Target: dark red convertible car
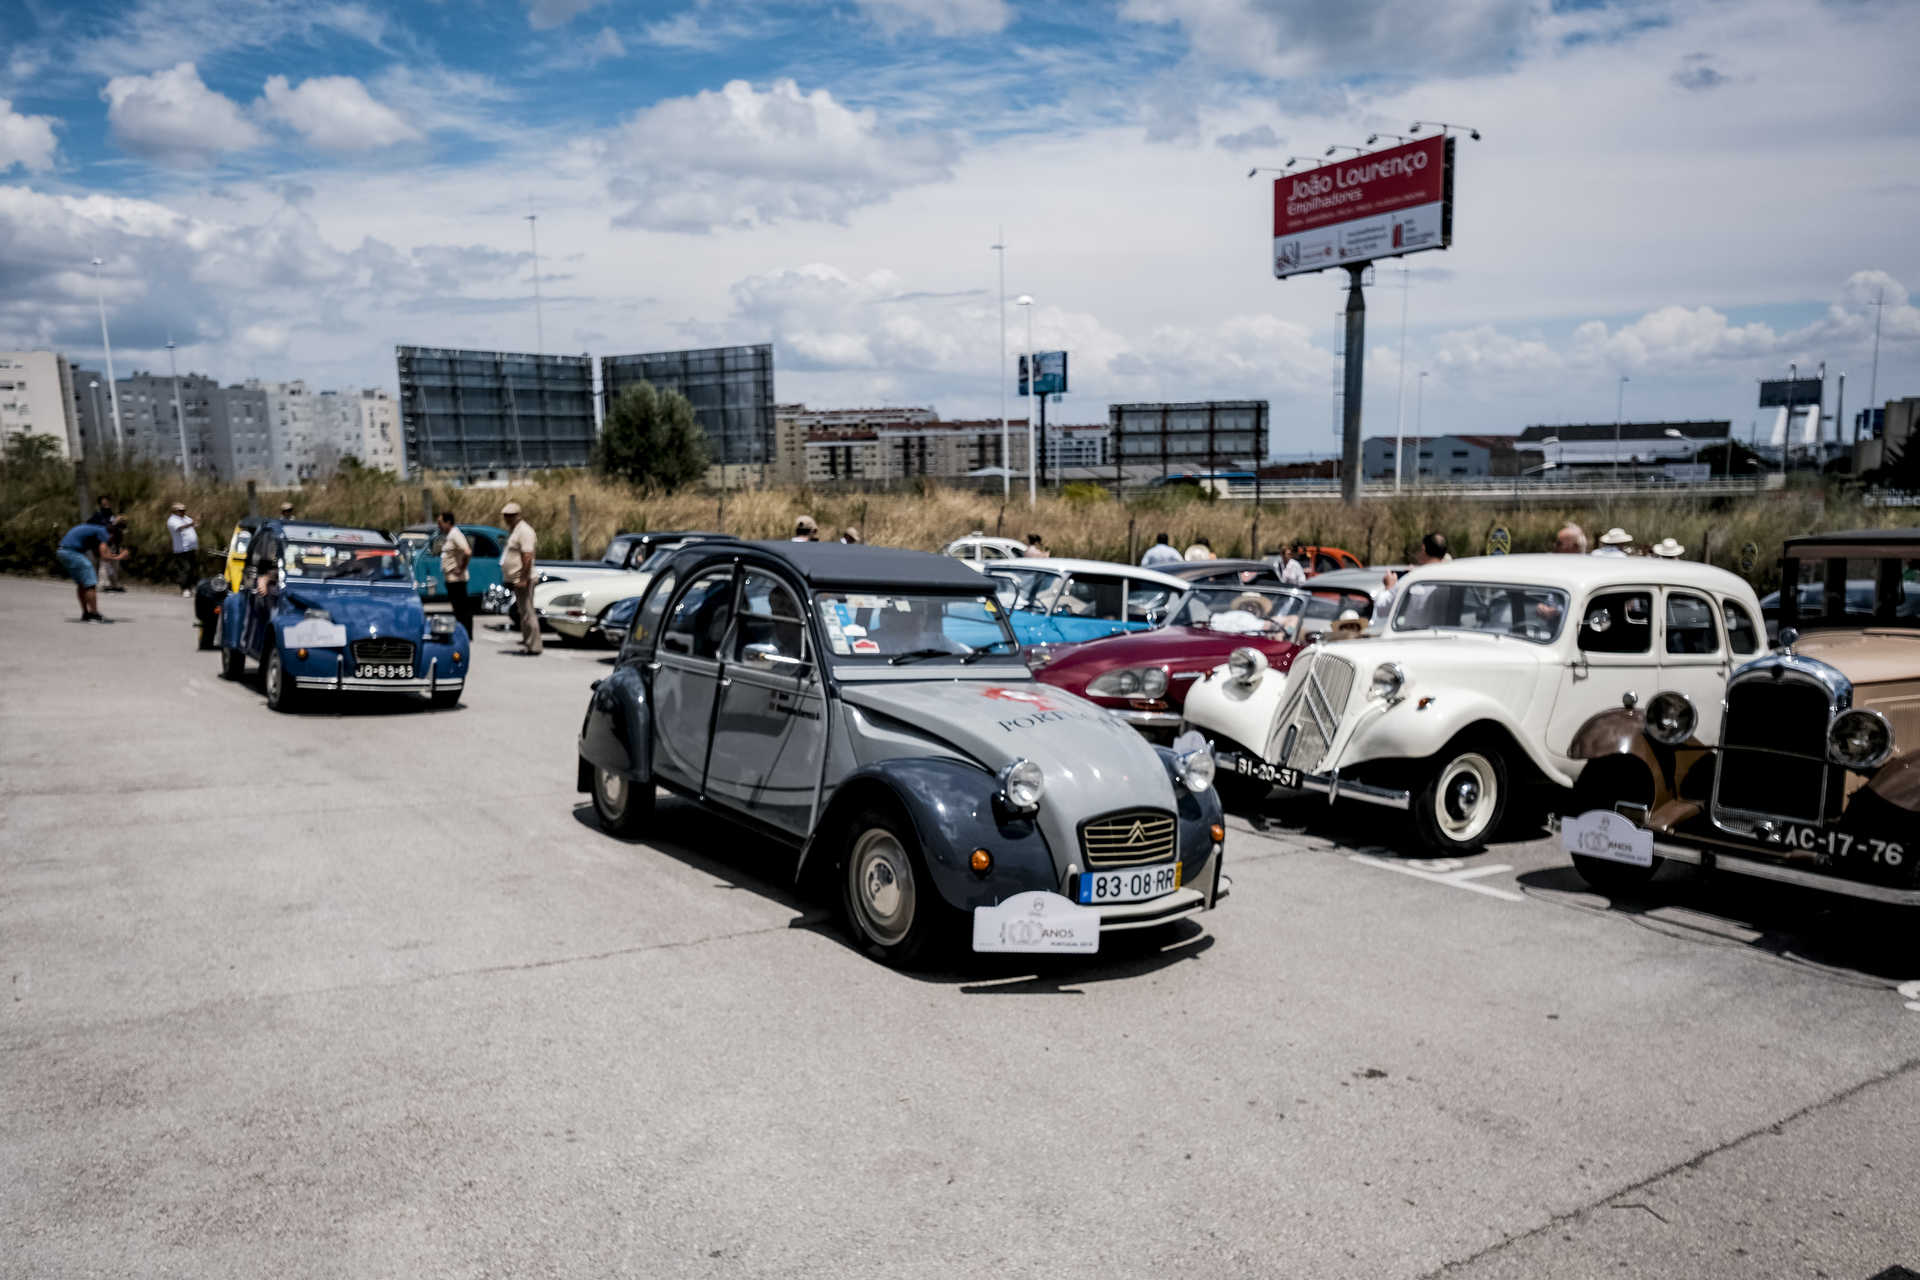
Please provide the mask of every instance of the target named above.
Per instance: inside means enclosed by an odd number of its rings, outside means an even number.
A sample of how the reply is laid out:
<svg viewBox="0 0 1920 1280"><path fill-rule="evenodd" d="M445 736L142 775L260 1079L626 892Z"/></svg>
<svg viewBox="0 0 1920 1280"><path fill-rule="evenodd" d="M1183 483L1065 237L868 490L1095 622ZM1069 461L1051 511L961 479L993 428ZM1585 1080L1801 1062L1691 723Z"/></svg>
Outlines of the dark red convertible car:
<svg viewBox="0 0 1920 1280"><path fill-rule="evenodd" d="M1125 633L1053 649L1034 673L1038 679L1075 693L1109 709L1154 742L1170 743L1180 725L1185 694L1192 681L1227 661L1236 648L1260 650L1273 668L1285 672L1300 648L1301 632L1312 604L1311 594L1298 588L1245 584L1197 585L1166 626L1148 631Z"/></svg>

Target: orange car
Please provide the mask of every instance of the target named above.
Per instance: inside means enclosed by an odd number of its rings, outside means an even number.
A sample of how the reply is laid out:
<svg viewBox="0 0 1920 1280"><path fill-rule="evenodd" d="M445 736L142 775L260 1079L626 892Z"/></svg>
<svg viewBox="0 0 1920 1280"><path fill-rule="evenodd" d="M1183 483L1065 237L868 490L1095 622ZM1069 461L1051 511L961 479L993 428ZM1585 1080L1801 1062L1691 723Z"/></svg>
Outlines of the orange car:
<svg viewBox="0 0 1920 1280"><path fill-rule="evenodd" d="M1309 557L1308 576L1344 569L1357 569L1366 567L1358 556L1341 548L1318 546L1305 546L1291 550L1286 554L1291 555L1298 550L1304 550Z"/></svg>

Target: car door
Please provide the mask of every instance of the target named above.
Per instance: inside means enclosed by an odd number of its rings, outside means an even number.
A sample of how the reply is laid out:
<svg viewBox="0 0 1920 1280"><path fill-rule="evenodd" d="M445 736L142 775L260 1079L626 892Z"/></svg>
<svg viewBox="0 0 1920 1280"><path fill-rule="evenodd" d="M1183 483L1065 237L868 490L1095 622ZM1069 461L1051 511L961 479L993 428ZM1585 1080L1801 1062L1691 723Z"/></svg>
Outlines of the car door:
<svg viewBox="0 0 1920 1280"><path fill-rule="evenodd" d="M239 648L250 657L260 658L264 651L265 640L271 629L271 616L279 597L279 541L271 529L259 531L251 541L241 582L239 614ZM260 589L262 574L269 575L269 589L263 593Z"/></svg>
<svg viewBox="0 0 1920 1280"><path fill-rule="evenodd" d="M462 527L471 547L471 556L468 565L468 593L477 603L489 587L500 584L502 580L499 560L502 550L500 543L491 533L483 529Z"/></svg>
<svg viewBox="0 0 1920 1280"><path fill-rule="evenodd" d="M1705 591L1664 587L1660 651L1661 688L1682 692L1691 700L1698 718L1696 735L1702 742L1715 743L1719 740L1722 699L1730 668L1729 645L1723 633L1719 607L1713 597Z"/></svg>
<svg viewBox="0 0 1920 1280"><path fill-rule="evenodd" d="M698 792L703 788L722 671L721 650L731 620L735 569L729 564L712 567L690 578L669 609L654 655L653 690L653 771L659 777Z"/></svg>
<svg viewBox="0 0 1920 1280"><path fill-rule="evenodd" d="M807 639L807 625L796 587L765 568L750 568L743 571L731 637L727 640L706 787L709 798L802 839L810 831L826 741L823 685Z"/></svg>
<svg viewBox="0 0 1920 1280"><path fill-rule="evenodd" d="M1575 735L1588 718L1606 709L1621 706L1627 693L1642 705L1658 691L1660 675L1655 654L1655 610L1657 592L1651 586L1605 587L1590 596L1576 618L1570 659L1559 667L1559 683L1544 745L1553 756L1565 759Z"/></svg>

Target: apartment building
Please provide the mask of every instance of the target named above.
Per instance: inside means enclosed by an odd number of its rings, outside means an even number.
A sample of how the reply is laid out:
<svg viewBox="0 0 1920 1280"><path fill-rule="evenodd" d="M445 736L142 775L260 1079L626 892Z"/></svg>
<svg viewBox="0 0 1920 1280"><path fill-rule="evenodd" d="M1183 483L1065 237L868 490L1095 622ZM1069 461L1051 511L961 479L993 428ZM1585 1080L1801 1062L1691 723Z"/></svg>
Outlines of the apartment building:
<svg viewBox="0 0 1920 1280"><path fill-rule="evenodd" d="M272 447L267 395L260 386L231 385L211 397L209 454L213 473L222 480L275 483L272 468Z"/></svg>
<svg viewBox="0 0 1920 1280"><path fill-rule="evenodd" d="M813 433L837 434L843 438L888 428L937 422L939 415L930 407L903 406L841 409L810 409L804 404L775 405L775 456L771 479L778 483L800 483L810 479L807 445Z"/></svg>
<svg viewBox="0 0 1920 1280"><path fill-rule="evenodd" d="M73 371L64 357L50 351L0 351L0 442L8 442L21 435L45 436L54 442L60 457L69 458L82 456L81 440L74 414Z"/></svg>
<svg viewBox="0 0 1920 1280"><path fill-rule="evenodd" d="M947 480L964 480L986 470L1008 467L1023 474L1028 464L1026 421L1012 422L1006 434L1004 452L1002 422L996 421L918 422L887 426L834 425L809 432L804 443L805 477L808 483L891 483L923 477Z"/></svg>

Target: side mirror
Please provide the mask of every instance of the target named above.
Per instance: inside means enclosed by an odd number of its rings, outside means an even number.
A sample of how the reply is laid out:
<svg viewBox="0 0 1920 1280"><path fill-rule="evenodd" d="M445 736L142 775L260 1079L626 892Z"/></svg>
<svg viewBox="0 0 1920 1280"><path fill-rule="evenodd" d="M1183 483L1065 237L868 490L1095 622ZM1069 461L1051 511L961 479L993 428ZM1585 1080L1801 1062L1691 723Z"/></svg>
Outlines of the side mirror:
<svg viewBox="0 0 1920 1280"><path fill-rule="evenodd" d="M682 654L691 654L691 643L688 637L679 633L670 632L661 636L660 647L667 651Z"/></svg>

